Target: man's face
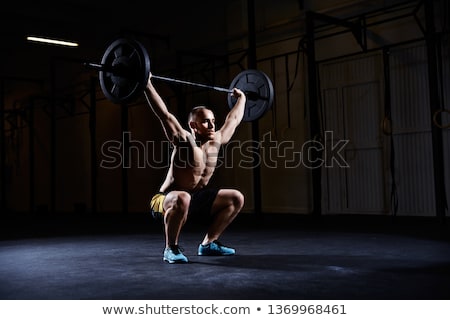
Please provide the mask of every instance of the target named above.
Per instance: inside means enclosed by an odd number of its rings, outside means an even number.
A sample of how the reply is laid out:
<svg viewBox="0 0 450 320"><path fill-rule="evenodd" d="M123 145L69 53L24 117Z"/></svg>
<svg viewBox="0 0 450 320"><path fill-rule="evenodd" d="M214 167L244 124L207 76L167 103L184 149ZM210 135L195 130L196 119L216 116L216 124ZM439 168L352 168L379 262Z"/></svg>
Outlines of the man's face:
<svg viewBox="0 0 450 320"><path fill-rule="evenodd" d="M197 139L204 140L210 140L214 139L215 135L215 118L213 112L210 110L205 108L198 111L194 116L190 124L192 129L193 129Z"/></svg>

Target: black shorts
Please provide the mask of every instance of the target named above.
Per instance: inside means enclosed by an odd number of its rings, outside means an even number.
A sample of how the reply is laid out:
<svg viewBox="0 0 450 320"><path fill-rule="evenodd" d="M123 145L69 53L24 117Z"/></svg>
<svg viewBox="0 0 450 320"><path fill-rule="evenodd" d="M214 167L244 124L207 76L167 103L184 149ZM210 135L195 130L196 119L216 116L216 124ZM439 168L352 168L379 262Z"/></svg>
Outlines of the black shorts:
<svg viewBox="0 0 450 320"><path fill-rule="evenodd" d="M191 194L191 199L189 209L189 214L188 218L192 218L195 220L209 221L209 218L212 217L212 207L214 200L215 200L219 190L214 188L204 188L192 193ZM162 220L164 213L160 211L162 211L162 204L167 193L157 192L153 197L150 205L152 216L157 220Z"/></svg>
<svg viewBox="0 0 450 320"><path fill-rule="evenodd" d="M212 216L212 207L213 203L217 196L219 190L214 188L205 188L191 194L191 200L189 210L189 216L195 218L203 218Z"/></svg>

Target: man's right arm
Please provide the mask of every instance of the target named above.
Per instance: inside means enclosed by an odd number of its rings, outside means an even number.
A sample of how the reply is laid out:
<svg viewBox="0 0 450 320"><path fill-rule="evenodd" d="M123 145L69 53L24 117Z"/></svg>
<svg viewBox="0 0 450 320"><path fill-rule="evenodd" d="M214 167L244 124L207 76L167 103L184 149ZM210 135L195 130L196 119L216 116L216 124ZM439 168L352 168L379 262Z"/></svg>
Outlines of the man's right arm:
<svg viewBox="0 0 450 320"><path fill-rule="evenodd" d="M145 91L148 103L153 111L159 119L162 125L168 140L175 144L180 141L186 141L188 132L185 130L183 128L179 122L173 114L169 112L168 108L159 94L156 90L151 81L151 74L146 86Z"/></svg>

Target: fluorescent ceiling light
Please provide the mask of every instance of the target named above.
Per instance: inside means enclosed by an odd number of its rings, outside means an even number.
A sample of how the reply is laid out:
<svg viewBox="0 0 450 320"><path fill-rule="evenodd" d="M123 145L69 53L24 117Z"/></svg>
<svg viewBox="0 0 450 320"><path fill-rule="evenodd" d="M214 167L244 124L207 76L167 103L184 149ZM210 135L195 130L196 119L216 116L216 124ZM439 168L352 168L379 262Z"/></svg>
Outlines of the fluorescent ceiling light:
<svg viewBox="0 0 450 320"><path fill-rule="evenodd" d="M45 43L59 45L73 47L77 47L78 45L78 43L67 41L52 39L39 37L29 36L28 35L27 40L30 41Z"/></svg>

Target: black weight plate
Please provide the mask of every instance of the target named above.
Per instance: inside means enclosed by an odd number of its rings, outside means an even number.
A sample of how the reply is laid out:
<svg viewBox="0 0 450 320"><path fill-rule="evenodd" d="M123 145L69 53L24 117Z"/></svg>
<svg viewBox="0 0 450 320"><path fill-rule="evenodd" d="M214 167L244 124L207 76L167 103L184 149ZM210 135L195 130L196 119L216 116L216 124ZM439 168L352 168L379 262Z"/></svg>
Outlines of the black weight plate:
<svg viewBox="0 0 450 320"><path fill-rule="evenodd" d="M101 63L105 66L105 70L99 72L99 79L101 88L106 98L117 104L126 104L135 101L145 88L150 72L150 60L147 52L142 44L135 40L120 38L111 43L103 55Z"/></svg>
<svg viewBox="0 0 450 320"><path fill-rule="evenodd" d="M234 78L230 86L230 90L237 88L243 91L247 97L243 121L253 121L262 117L272 106L274 98L274 90L273 85L269 77L263 72L258 70L250 69L241 72ZM230 95L228 98L228 104L231 110L235 104L237 99Z"/></svg>

